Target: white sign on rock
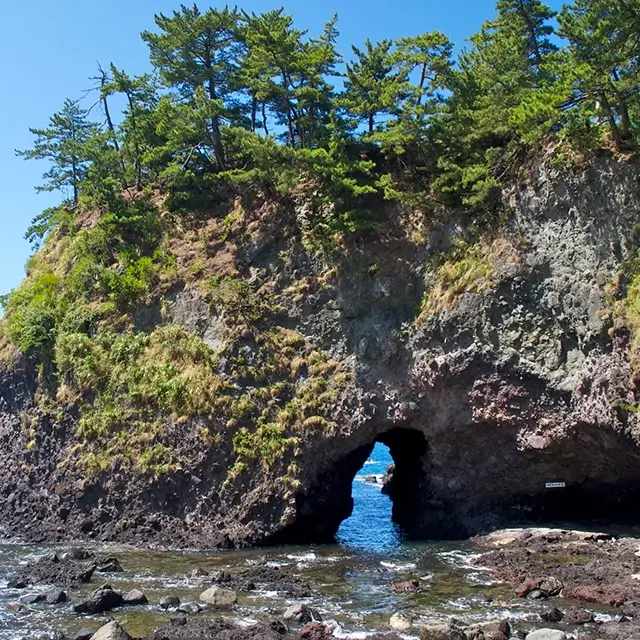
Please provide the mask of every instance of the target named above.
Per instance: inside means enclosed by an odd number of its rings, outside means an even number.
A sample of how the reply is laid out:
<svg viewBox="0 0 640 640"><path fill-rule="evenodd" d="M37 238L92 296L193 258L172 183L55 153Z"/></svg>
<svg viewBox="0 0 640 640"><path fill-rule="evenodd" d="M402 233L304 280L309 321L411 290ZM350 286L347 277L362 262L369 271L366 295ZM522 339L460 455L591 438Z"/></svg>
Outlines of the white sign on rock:
<svg viewBox="0 0 640 640"><path fill-rule="evenodd" d="M554 488L565 488L567 483L563 482L548 482L546 483L545 484L545 488L551 489Z"/></svg>

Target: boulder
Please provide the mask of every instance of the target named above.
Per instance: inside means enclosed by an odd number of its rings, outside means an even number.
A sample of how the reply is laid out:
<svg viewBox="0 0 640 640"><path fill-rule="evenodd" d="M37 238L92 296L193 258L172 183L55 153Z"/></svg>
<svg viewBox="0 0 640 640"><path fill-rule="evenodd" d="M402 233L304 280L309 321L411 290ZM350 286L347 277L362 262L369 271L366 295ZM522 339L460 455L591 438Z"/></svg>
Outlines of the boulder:
<svg viewBox="0 0 640 640"><path fill-rule="evenodd" d="M564 620L565 624L570 625L582 625L590 623L594 621L594 617L593 613L581 608L572 608L568 609L564 615Z"/></svg>
<svg viewBox="0 0 640 640"><path fill-rule="evenodd" d="M96 633L96 629L84 628L73 635L72 640L91 640L92 636Z"/></svg>
<svg viewBox="0 0 640 640"><path fill-rule="evenodd" d="M136 589L132 589L127 593L123 596L123 604L130 606L144 605L148 603L148 600L144 594L140 590Z"/></svg>
<svg viewBox="0 0 640 640"><path fill-rule="evenodd" d="M310 622L322 622L321 614L318 611L300 603L292 604L284 613L282 617L286 620L294 620L302 625Z"/></svg>
<svg viewBox="0 0 640 640"><path fill-rule="evenodd" d="M131 636L115 621L112 621L102 627L92 635L90 640L132 640Z"/></svg>
<svg viewBox="0 0 640 640"><path fill-rule="evenodd" d="M68 597L65 591L57 589L53 589L45 593L45 598L46 603L51 605L60 604L64 603L68 601Z"/></svg>
<svg viewBox="0 0 640 640"><path fill-rule="evenodd" d="M428 623L422 626L419 631L420 640L467 640L467 638L462 630L451 622L446 623Z"/></svg>
<svg viewBox="0 0 640 640"><path fill-rule="evenodd" d="M320 622L311 622L304 625L300 632L300 637L309 640L324 640L327 638L332 638L333 634L332 629Z"/></svg>
<svg viewBox="0 0 640 640"><path fill-rule="evenodd" d="M556 607L547 610L540 613L540 617L543 621L548 622L557 623L561 621L564 616L563 612Z"/></svg>
<svg viewBox="0 0 640 640"><path fill-rule="evenodd" d="M124 571L118 559L114 557L110 557L103 560L98 566L98 571L102 573L118 573Z"/></svg>
<svg viewBox="0 0 640 640"><path fill-rule="evenodd" d="M517 597L526 597L532 599L538 599L547 598L559 595L564 587L563 583L555 577L548 577L527 580L517 588L516 593Z"/></svg>
<svg viewBox="0 0 640 640"><path fill-rule="evenodd" d="M565 633L562 631L554 629L543 628L530 633L526 635L526 640L566 640L567 637Z"/></svg>
<svg viewBox="0 0 640 640"><path fill-rule="evenodd" d="M412 616L406 613L400 613L396 613L391 616L389 622L389 626L393 629L400 631L405 631L409 630L412 626L413 621Z"/></svg>
<svg viewBox="0 0 640 640"><path fill-rule="evenodd" d="M92 593L89 599L73 607L74 612L79 613L97 614L109 611L123 604L123 597L121 593L112 589L98 589Z"/></svg>
<svg viewBox="0 0 640 640"><path fill-rule="evenodd" d="M237 596L236 592L231 590L220 587L214 586L201 593L199 597L199 600L216 608L221 609L231 609L237 602Z"/></svg>
<svg viewBox="0 0 640 640"><path fill-rule="evenodd" d="M466 628L464 632L467 640L499 640L508 639L511 634L510 624L505 620L492 620L473 624Z"/></svg>
<svg viewBox="0 0 640 640"><path fill-rule="evenodd" d="M20 604L27 605L38 604L44 602L46 599L46 595L42 593L34 593L21 596L19 600Z"/></svg>
<svg viewBox="0 0 640 640"><path fill-rule="evenodd" d="M179 598L174 595L163 596L159 603L159 606L164 609L168 609L172 607L179 607L181 603Z"/></svg>

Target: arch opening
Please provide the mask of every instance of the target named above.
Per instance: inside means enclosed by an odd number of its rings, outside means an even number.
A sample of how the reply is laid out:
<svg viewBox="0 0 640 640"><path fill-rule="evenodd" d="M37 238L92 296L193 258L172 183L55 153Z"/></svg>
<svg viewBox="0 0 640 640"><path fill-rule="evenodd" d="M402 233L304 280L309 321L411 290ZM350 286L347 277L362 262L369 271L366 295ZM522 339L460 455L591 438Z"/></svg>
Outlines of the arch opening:
<svg viewBox="0 0 640 640"><path fill-rule="evenodd" d="M391 510L387 509L385 526L394 524L403 539L420 538L420 518L423 508L420 501L427 495L424 462L428 447L422 432L408 428L394 428L377 435L373 441L361 446L341 457L319 477L306 493L298 495L296 501L297 516L295 522L268 541L275 544L331 543L336 541L336 536L341 524L351 516L354 510L353 485L355 477L365 466L377 442L387 447L392 461L392 468L386 479L382 489L391 501ZM370 521L362 526L375 526Z"/></svg>

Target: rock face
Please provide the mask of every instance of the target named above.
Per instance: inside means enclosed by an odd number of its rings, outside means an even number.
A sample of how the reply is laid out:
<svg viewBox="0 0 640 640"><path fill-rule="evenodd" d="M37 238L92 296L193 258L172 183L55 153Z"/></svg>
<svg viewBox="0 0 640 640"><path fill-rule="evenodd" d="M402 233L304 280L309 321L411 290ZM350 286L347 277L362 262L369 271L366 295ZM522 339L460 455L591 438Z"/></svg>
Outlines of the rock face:
<svg viewBox="0 0 640 640"><path fill-rule="evenodd" d="M445 222L414 212L392 212L384 233L371 232L358 239L328 279L327 264L303 247L298 231L284 233L283 227L301 229L299 210L282 207L234 249L235 265L257 291L265 287L282 302L281 322L352 374L340 392L322 400L333 427L292 426L296 446L286 447L267 465L257 458L236 466L233 425L213 444L203 441L204 419L171 422L166 429L179 463L171 473L152 477L114 465L98 477L88 477L65 462L76 443L76 414L55 418L36 408L36 372L26 360L0 374L0 520L5 534L33 539L94 538L127 542L230 547L264 542L329 540L352 510L351 483L376 441L388 444L396 466L385 487L394 502L393 517L411 536L444 538L468 535L513 521L635 518L639 515L640 461L638 414L627 409L636 405L628 331L612 316L609 300L622 262L636 253L640 191L637 165L599 158L583 170L560 170L542 162L531 167L527 179L505 194L505 227L472 246L462 257L451 249L469 222L464 212L448 215ZM164 310L145 309L143 325L171 321L198 335L215 351L225 343L224 322L192 288L174 292ZM38 425L34 443L23 423L26 414ZM250 364L257 354L246 341L243 356ZM241 394L245 382L233 379Z"/></svg>

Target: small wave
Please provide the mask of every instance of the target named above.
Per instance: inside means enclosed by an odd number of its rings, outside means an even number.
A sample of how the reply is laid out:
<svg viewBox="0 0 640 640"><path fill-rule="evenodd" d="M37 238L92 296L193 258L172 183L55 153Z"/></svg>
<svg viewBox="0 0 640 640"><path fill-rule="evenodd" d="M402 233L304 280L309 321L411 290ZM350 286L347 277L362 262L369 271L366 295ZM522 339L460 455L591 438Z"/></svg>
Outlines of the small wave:
<svg viewBox="0 0 640 640"><path fill-rule="evenodd" d="M371 460L367 460L364 464L365 466L368 465L379 464L379 461L369 459Z"/></svg>
<svg viewBox="0 0 640 640"><path fill-rule="evenodd" d="M401 562L395 562L397 563L391 562L381 561L380 565L388 569L398 571L405 571L417 568L416 565L417 564L408 562L403 563Z"/></svg>
<svg viewBox="0 0 640 640"><path fill-rule="evenodd" d="M302 554L288 554L286 557L289 559L294 560L300 562L307 562L316 560L317 558L316 554L313 552Z"/></svg>

